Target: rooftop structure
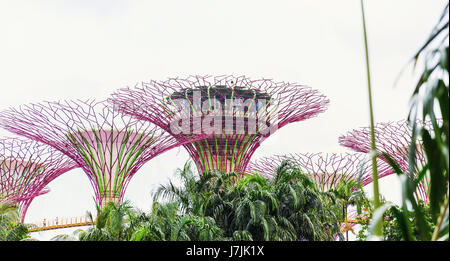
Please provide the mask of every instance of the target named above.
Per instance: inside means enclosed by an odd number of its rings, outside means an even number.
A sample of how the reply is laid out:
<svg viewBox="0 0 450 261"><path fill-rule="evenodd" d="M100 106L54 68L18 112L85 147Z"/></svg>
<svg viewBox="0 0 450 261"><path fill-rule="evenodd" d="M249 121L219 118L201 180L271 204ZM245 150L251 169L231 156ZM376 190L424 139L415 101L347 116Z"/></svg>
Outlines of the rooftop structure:
<svg viewBox="0 0 450 261"><path fill-rule="evenodd" d="M283 82L276 82L268 79L252 80L246 77L222 76L218 77L204 76L192 76L185 79L171 78L166 81L152 81L143 83L133 88L124 88L113 94L110 100L119 110L136 118L150 122L160 127L178 139L195 132L215 134L207 138L184 145L201 173L217 170L223 172L236 172L240 174L244 173L252 155L262 142L280 128L290 123L302 121L313 117L326 110L329 101L325 96L307 86Z"/></svg>

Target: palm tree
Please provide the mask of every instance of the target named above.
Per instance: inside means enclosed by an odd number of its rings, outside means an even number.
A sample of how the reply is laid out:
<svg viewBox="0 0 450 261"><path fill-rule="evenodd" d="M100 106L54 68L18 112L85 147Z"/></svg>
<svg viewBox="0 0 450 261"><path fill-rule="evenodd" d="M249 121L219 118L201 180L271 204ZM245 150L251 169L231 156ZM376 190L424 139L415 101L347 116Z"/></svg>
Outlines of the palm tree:
<svg viewBox="0 0 450 261"><path fill-rule="evenodd" d="M199 190L199 181L191 169L191 162L187 161L182 169L177 169L175 174L182 181L182 186L178 187L171 181L166 185L160 185L155 192L153 196L155 202L160 199L164 199L170 201L176 201L180 203L180 208L185 212L200 212L200 206L196 196L201 196L197 193Z"/></svg>
<svg viewBox="0 0 450 261"><path fill-rule="evenodd" d="M272 232L277 230L273 228L278 224L271 214L271 210L274 210L278 204L265 179L257 175L254 176L246 177L238 181L236 185L238 196L233 199L234 211L235 213L233 221L234 225L237 230L243 230L251 232L253 240L270 240L274 237Z"/></svg>
<svg viewBox="0 0 450 261"><path fill-rule="evenodd" d="M270 181L258 175L242 177L235 173L210 172L196 178L190 169L190 164L186 163L183 169L177 171L184 184L178 187L171 183L159 187L155 194L155 201L161 198L168 200L168 204L179 207L178 212L172 210L172 215L167 216L172 228L177 225L180 229L175 231L176 236L181 231L189 238L205 238L212 239L211 235L221 237L221 230L225 239L232 240L333 240L335 235L341 235L337 219L331 208L317 188L314 182L301 172L299 168L291 163L284 163L278 169L274 179ZM160 226L147 226L147 231L166 231ZM154 209L152 215L161 210ZM205 232L204 227L213 229ZM157 201L157 207L161 207Z"/></svg>
<svg viewBox="0 0 450 261"><path fill-rule="evenodd" d="M10 204L6 202L0 200L0 241L16 241L25 240L30 237L28 231L29 225L24 224L20 222L20 216L17 205Z"/></svg>
<svg viewBox="0 0 450 261"><path fill-rule="evenodd" d="M72 234L65 234L57 235L50 239L52 241L78 241L81 236L87 234L85 233L87 232L82 229L78 229L74 231L73 230Z"/></svg>
<svg viewBox="0 0 450 261"><path fill-rule="evenodd" d="M131 238L132 240L137 241L162 241L175 240L179 238L186 238L184 234L180 235L174 231L178 230L175 226L175 222L177 214L179 210L179 203L175 202L165 203L161 204L155 201L153 204L151 213L149 215L143 214L137 219L140 221L135 224L135 230Z"/></svg>
<svg viewBox="0 0 450 261"><path fill-rule="evenodd" d="M276 170L274 177L271 181L271 185L272 189L275 193L277 201L279 205L277 209L277 215L284 217L292 224L295 229L297 240L333 240L336 235L341 237L337 220L337 218L332 210L325 197L318 189L316 184L310 179L308 175L303 173L300 168L290 161L284 161Z"/></svg>
<svg viewBox="0 0 450 261"><path fill-rule="evenodd" d="M204 241L221 240L223 232L220 228L216 226L214 219L207 217L201 217L191 214L181 214L180 202L175 201L174 202L162 203L155 202L152 207L152 211L149 215L145 215L140 216L139 221L132 236L132 240L139 241L185 241L189 240L194 241Z"/></svg>
<svg viewBox="0 0 450 261"><path fill-rule="evenodd" d="M131 236L131 232L129 230L129 223L137 214L130 202L127 200L120 204L117 204L113 202L108 202L106 206L102 210L98 205L97 207L98 215L96 219L95 226L90 228L86 233L81 233L79 236L80 241L116 241L127 240ZM88 213L88 214L93 221L92 215Z"/></svg>
<svg viewBox="0 0 450 261"><path fill-rule="evenodd" d="M362 189L362 184L358 181L353 179L345 180L345 173L343 178L341 179L335 188L329 191L334 195L337 200L337 206L342 210L338 216L344 220L345 224L344 229L346 233L346 239L348 242L348 231L350 230L354 233L353 229L351 227L348 223L348 206L356 206L358 214L361 214L361 207L367 199Z"/></svg>

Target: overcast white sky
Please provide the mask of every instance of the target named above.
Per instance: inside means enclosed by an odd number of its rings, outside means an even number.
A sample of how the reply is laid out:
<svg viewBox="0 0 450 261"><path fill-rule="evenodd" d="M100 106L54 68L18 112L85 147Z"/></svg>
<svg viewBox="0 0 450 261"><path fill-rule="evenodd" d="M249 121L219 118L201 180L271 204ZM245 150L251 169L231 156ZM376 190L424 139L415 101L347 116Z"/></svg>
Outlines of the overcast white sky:
<svg viewBox="0 0 450 261"><path fill-rule="evenodd" d="M338 137L351 129L369 125L360 4L357 0L331 1L265 1L261 0L131 1L106 0L100 1L44 1L0 0L0 110L26 103L66 99L87 98L105 99L117 89L152 79L159 80L177 76L183 77L193 74L208 75L245 75L253 79L263 78L306 84L326 94L331 102L328 110L316 118L286 126L264 142L253 157L294 152L340 152L348 151L337 144ZM375 121L395 121L406 118L414 78L411 70L407 70L395 88L394 81L401 69L425 40L436 22L446 2L437 0L365 1L372 74ZM87 178L80 168L67 173L49 184L51 192L34 200L27 213L26 222L40 222L44 218L84 216L87 210L95 212L92 189ZM159 156L142 167L131 182L125 196L139 208L148 212L151 204L150 190L170 177L176 168L181 167L188 158L184 148L178 148ZM381 181L381 191L389 200L398 201L397 180L392 177ZM0 136L12 135L0 129ZM36 237L47 238L48 234L42 233Z"/></svg>

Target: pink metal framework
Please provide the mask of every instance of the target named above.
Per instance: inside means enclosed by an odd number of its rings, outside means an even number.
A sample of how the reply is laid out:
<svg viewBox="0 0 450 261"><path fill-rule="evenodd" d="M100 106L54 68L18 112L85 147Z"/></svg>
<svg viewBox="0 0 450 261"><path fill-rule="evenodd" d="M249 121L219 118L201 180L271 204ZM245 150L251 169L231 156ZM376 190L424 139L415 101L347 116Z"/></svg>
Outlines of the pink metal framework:
<svg viewBox="0 0 450 261"><path fill-rule="evenodd" d="M363 186L369 184L372 180L372 167L370 159L364 153L346 153L342 154L334 153L293 153L284 155L276 155L269 157L264 157L251 162L248 167L249 174L257 174L270 179L276 175L277 168L285 161L290 161L300 168L303 172L311 177L320 191L325 192L335 188L341 180L357 180L358 176ZM357 224L358 215L356 210L353 209L348 211L347 218L343 223L341 229L344 231L350 229ZM386 163L379 159L378 164L380 177L384 177L393 173L392 168Z"/></svg>
<svg viewBox="0 0 450 261"><path fill-rule="evenodd" d="M290 161L296 165L306 174L310 175L320 190L324 192L334 188L339 183L341 179L348 180L352 179L356 181L359 175L363 186L367 185L372 181L371 176L372 170L369 157L362 153L347 153L343 154L333 153L294 153L285 155L277 155L269 157L264 157L250 162L247 173L256 173L267 178L271 178L276 175L276 171L283 161ZM380 178L392 174L394 170L387 164L379 160L379 168Z"/></svg>
<svg viewBox="0 0 450 261"><path fill-rule="evenodd" d="M187 135L177 139L169 135L159 128L147 122L134 119L120 113L105 101L86 100L88 101L81 101L46 102L38 104L30 104L0 112L0 126L12 132L49 145L64 153L79 165L84 171L88 177L94 190L97 204L104 206L108 201L121 202L129 181L142 165L154 157L168 150L194 140L204 138L206 135Z"/></svg>
<svg viewBox="0 0 450 261"><path fill-rule="evenodd" d="M409 173L409 165L408 160L409 148L411 141L412 130L407 121L404 120L396 122L378 123L375 126L375 132L376 146L379 153L387 153L397 162L404 173ZM369 153L371 149L370 132L370 127L364 127L359 129L355 129L340 137L339 138L339 144L358 152ZM425 175L423 180L419 185L416 191L416 196L424 201L428 202L429 188L429 181L427 175ZM416 155L417 162L414 173L418 173L426 163L426 159L424 149L420 140L417 144ZM379 158L386 162L388 161L380 154Z"/></svg>
<svg viewBox="0 0 450 261"><path fill-rule="evenodd" d="M244 173L251 156L264 140L280 128L289 123L296 122L308 119L326 110L329 101L325 96L307 86L282 82L276 82L268 79L252 80L244 76L237 77L231 76L191 76L186 79L170 78L165 81L156 81L144 82L134 88L124 88L113 94L110 100L122 111L137 118L151 122L175 136L174 132L170 127L172 122L177 119L188 119L193 127L196 116L202 122L207 116L216 115L216 103L220 101L220 116L217 121L223 122L219 130L214 129L214 135L204 140L184 145L190 155L194 161L200 173L216 170L224 172L231 172ZM187 100L193 111L188 115L182 115L172 100L177 98ZM226 106L242 100L250 102L249 109L242 114ZM258 127L255 132L249 132L248 122L263 110L267 117L258 119ZM200 103L209 103L209 109L195 107L195 92L201 93ZM233 120L233 131L229 132L225 128L227 118ZM263 108L256 105L261 99L267 102ZM241 126L245 131L241 134L235 131ZM202 126L203 132L211 126ZM263 131L262 125L270 129ZM249 112L256 107L257 112ZM177 139L184 135L178 134ZM242 120L241 125L237 123Z"/></svg>
<svg viewBox="0 0 450 261"><path fill-rule="evenodd" d="M23 222L28 208L34 198L50 191L46 187L50 182L66 172L78 167L76 163L62 153L49 146L34 141L15 138L0 138L0 199L19 206L19 211Z"/></svg>

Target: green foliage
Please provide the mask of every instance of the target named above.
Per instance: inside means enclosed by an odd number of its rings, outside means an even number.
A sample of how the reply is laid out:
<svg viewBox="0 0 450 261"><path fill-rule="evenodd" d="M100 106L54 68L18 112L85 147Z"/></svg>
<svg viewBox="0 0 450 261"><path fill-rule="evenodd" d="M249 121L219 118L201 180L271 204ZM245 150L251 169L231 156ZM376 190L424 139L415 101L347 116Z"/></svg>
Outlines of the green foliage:
<svg viewBox="0 0 450 261"><path fill-rule="evenodd" d="M0 241L19 241L26 240L30 238L28 231L28 228L31 226L20 222L20 217L18 209L16 205L9 204L0 200Z"/></svg>
<svg viewBox="0 0 450 261"><path fill-rule="evenodd" d="M106 205L102 210L98 205L97 208L98 213L94 227L89 228L86 233L80 232L78 236L80 241L116 241L129 240L131 235L130 220L132 220L138 215L128 200L120 204L116 204L111 201L106 204ZM93 220L92 216L89 212L92 221Z"/></svg>
<svg viewBox="0 0 450 261"><path fill-rule="evenodd" d="M362 184L359 180L350 179L346 180L344 176L335 187L329 191L333 196L331 197L333 200L336 214L339 219L344 221L347 226L348 214L348 210L349 206L356 206L357 214L360 215L362 214L362 209L363 207L367 208L368 200L364 192ZM346 238L348 242L348 231L346 231Z"/></svg>
<svg viewBox="0 0 450 261"><path fill-rule="evenodd" d="M382 241L406 241L422 239L422 233L419 226L413 224L417 224L417 217L420 216L424 217L425 221L430 228L424 238L431 238L431 232L434 227L432 220L432 217L429 204L427 204L423 201L418 202L419 207L423 210L423 213L414 211L408 211L407 215L404 214L402 207L385 202L382 198L383 209L377 213L382 214L382 218L374 218L373 205L370 201L368 207L364 220L374 220L382 223L383 233ZM357 235L357 240L363 241L367 240L371 227L368 221L361 223L361 228ZM404 220L407 216L408 220Z"/></svg>
<svg viewBox="0 0 450 261"><path fill-rule="evenodd" d="M448 240L449 156L449 89L448 82L449 48L448 44L449 30L448 12L450 4L447 4L438 22L427 41L417 52L411 60L415 67L419 60L423 61L424 69L419 75L419 79L412 94L410 113L408 118L412 127L411 140L408 159L409 169L407 173L403 173L398 163L393 160L394 157L385 153L382 155L388 162L401 179L402 204L399 208L388 203L373 213L371 226L369 228L373 235L379 236L380 232L375 232L375 227L383 222L386 235L381 238L387 240L395 239L410 240ZM426 205L416 200L413 194L426 175L430 177L429 199L430 204ZM417 149L418 144L423 145L426 158L426 163L423 169L416 173Z"/></svg>
<svg viewBox="0 0 450 261"><path fill-rule="evenodd" d="M370 131L371 147L371 151L370 155L372 162L372 180L374 195L374 203L375 209L380 208L380 199L378 181L378 174L376 156L375 152L377 151L376 147L373 109L371 81L370 67L369 56L368 44L366 27L364 7L364 2L365 1L361 0L361 7L362 19L365 53L366 68L367 76L367 80L369 107ZM375 228L375 234L380 237L381 234L381 227L377 226Z"/></svg>
<svg viewBox="0 0 450 261"><path fill-rule="evenodd" d="M136 224L131 240L136 241L204 241L222 240L222 230L216 226L215 222L212 218L206 217L201 217L191 214L180 214L180 204L175 201L161 204L156 201L153 205L152 212L148 215L142 214Z"/></svg>
<svg viewBox="0 0 450 261"><path fill-rule="evenodd" d="M220 173L216 172L208 173L199 178L195 177L190 169L190 165L186 164L184 168L178 172L184 183L182 187L177 187L172 183L159 187L155 194L156 199L162 197L172 203L177 202L184 215L209 220L211 224L215 224L223 233L223 239L230 240L334 240L335 235L340 235L338 221L329 202L323 194L317 190L317 186L293 164L289 162L284 162L276 171L274 179L270 181L257 175L240 177L235 173Z"/></svg>
<svg viewBox="0 0 450 261"><path fill-rule="evenodd" d="M95 241L197 241L232 240L244 241L261 240L285 241L294 240L334 240L336 236L343 238L340 229L340 223L335 213L336 201L330 200L330 196L319 191L315 183L296 166L290 162L285 162L276 170L275 179L268 180L257 175L241 177L235 173L208 173L199 177L192 173L190 162L176 172L182 181L182 185L178 187L171 182L158 188L154 194L154 201L151 212L147 214L134 210L128 201L118 205L110 202L102 209L98 208L97 223L86 231L77 231L72 235L59 235L52 240L70 240Z"/></svg>
<svg viewBox="0 0 450 261"><path fill-rule="evenodd" d="M448 225L448 202L449 192L448 188L449 178L449 88L448 84L449 48L448 42L449 30L448 12L449 8L449 4L447 4L438 22L426 42L417 52L413 57L414 65L422 58L424 67L413 93L412 102L409 119L413 126L412 140L410 158L410 170L415 163L415 158L413 150L420 137L422 139L428 165L428 169L430 177L430 191L429 195L430 203L430 207L433 223L437 225L431 239L436 240L440 237L448 238L448 229L443 228ZM417 125L419 117L425 122L426 121L430 123L432 129ZM438 120L441 116L443 120ZM447 219L447 223L443 222Z"/></svg>

